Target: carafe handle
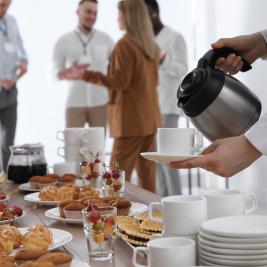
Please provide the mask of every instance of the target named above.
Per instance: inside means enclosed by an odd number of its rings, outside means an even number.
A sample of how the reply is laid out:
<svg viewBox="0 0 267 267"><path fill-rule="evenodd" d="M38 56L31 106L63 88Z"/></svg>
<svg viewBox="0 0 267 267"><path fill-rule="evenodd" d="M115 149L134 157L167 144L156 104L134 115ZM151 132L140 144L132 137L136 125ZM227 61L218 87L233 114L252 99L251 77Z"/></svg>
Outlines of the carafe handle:
<svg viewBox="0 0 267 267"><path fill-rule="evenodd" d="M230 48L225 47L218 49L212 49L210 50L199 60L197 68L204 68L208 67L215 68L216 61L221 57L226 57L233 53L237 55L239 54ZM252 67L246 60L242 58L243 64L241 71L244 72L248 71L253 68Z"/></svg>

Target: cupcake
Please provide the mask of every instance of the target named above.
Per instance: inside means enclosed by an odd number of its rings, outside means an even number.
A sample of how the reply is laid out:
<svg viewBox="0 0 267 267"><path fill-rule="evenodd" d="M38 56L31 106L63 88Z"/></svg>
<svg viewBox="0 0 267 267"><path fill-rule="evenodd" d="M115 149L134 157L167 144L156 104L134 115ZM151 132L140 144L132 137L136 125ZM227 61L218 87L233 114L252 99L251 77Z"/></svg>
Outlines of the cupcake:
<svg viewBox="0 0 267 267"><path fill-rule="evenodd" d="M46 176L42 176L44 177L40 177L37 182L37 185L39 189L42 189L47 186L56 185L56 180L53 179L53 178Z"/></svg>
<svg viewBox="0 0 267 267"><path fill-rule="evenodd" d="M79 201L75 200L67 200L59 202L58 207L60 215L62 218L65 218L64 208L68 205L73 203L77 203Z"/></svg>
<svg viewBox="0 0 267 267"><path fill-rule="evenodd" d="M65 174L58 179L58 184L59 186L63 186L70 183L75 183L75 180L78 178L77 175L73 174Z"/></svg>
<svg viewBox="0 0 267 267"><path fill-rule="evenodd" d="M117 201L117 206L116 204L117 210L117 215L122 216L128 216L130 211L131 206L131 202L128 199L124 198L118 198Z"/></svg>
<svg viewBox="0 0 267 267"><path fill-rule="evenodd" d="M60 175L56 174L46 174L45 177L49 177L55 180L56 182L60 177Z"/></svg>
<svg viewBox="0 0 267 267"><path fill-rule="evenodd" d="M29 181L30 185L33 189L37 189L38 187L38 182L41 177L42 179L42 176L34 176L30 178Z"/></svg>
<svg viewBox="0 0 267 267"><path fill-rule="evenodd" d="M68 205L63 209L65 217L68 219L82 219L82 211L86 206L78 202L74 203L72 203Z"/></svg>
<svg viewBox="0 0 267 267"><path fill-rule="evenodd" d="M70 267L72 262L72 258L69 254L60 252L53 252L55 253L50 253L42 256L38 259L41 260L48 261L53 263L57 267Z"/></svg>

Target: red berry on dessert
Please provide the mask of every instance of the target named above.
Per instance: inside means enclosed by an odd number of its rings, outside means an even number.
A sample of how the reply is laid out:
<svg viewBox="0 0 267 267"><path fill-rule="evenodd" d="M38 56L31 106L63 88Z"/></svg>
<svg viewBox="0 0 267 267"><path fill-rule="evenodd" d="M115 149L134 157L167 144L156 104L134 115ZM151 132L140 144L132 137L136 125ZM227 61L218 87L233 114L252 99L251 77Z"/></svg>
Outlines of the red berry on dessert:
<svg viewBox="0 0 267 267"><path fill-rule="evenodd" d="M91 212L88 216L88 218L89 222L94 223L96 223L100 218L100 212L95 210Z"/></svg>
<svg viewBox="0 0 267 267"><path fill-rule="evenodd" d="M105 179L109 179L112 178L110 173L109 172L105 172L102 177Z"/></svg>
<svg viewBox="0 0 267 267"><path fill-rule="evenodd" d="M99 164L97 163L101 163L100 159L95 159L94 163Z"/></svg>
<svg viewBox="0 0 267 267"><path fill-rule="evenodd" d="M112 176L112 178L117 179L121 178L120 177L120 172L117 170L113 170L111 174Z"/></svg>
<svg viewBox="0 0 267 267"><path fill-rule="evenodd" d="M22 217L23 212L22 208L21 208L17 206L13 205L12 208L13 211L15 212L16 216L20 217L21 215Z"/></svg>
<svg viewBox="0 0 267 267"><path fill-rule="evenodd" d="M1 212L6 209L6 205L5 205L1 203L0 204L0 212Z"/></svg>
<svg viewBox="0 0 267 267"><path fill-rule="evenodd" d="M6 193L2 192L0 192L0 200L2 200L6 199Z"/></svg>
<svg viewBox="0 0 267 267"><path fill-rule="evenodd" d="M87 208L87 212L90 212L98 208L97 207L97 206L93 204L90 204Z"/></svg>
<svg viewBox="0 0 267 267"><path fill-rule="evenodd" d="M105 224L114 225L115 225L115 221L113 216L109 216L105 218L104 221Z"/></svg>

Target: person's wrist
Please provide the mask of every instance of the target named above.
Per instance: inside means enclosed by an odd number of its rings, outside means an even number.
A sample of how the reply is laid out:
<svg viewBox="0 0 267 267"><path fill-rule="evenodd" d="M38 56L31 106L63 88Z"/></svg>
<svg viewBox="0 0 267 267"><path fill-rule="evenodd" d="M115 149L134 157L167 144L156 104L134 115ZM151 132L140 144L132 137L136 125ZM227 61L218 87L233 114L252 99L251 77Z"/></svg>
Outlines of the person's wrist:
<svg viewBox="0 0 267 267"><path fill-rule="evenodd" d="M259 54L259 58L265 58L267 55L267 33L263 34L263 32L257 32L259 33L255 33L256 44Z"/></svg>

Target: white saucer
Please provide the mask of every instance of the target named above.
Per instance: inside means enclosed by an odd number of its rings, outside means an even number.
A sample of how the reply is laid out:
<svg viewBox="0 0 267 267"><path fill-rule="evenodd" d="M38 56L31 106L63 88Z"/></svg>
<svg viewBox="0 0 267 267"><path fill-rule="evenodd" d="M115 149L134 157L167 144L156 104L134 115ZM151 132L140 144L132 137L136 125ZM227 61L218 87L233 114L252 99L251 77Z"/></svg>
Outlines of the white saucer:
<svg viewBox="0 0 267 267"><path fill-rule="evenodd" d="M218 218L206 221L207 222L202 223L201 228L206 233L223 237L238 238L260 238L267 237L267 216L255 215L248 216L235 216Z"/></svg>
<svg viewBox="0 0 267 267"><path fill-rule="evenodd" d="M149 160L154 161L158 163L169 164L172 162L189 160L190 159L196 158L201 156L203 155L173 155L161 154L158 152L142 152L144 153L140 153L143 157Z"/></svg>
<svg viewBox="0 0 267 267"><path fill-rule="evenodd" d="M226 249L213 247L207 246L208 245L198 243L198 245L199 249L204 251L213 253L217 254L226 255L252 255L250 256L256 255L260 255L267 254L267 249L255 249L251 250L245 249L247 250L227 248Z"/></svg>
<svg viewBox="0 0 267 267"><path fill-rule="evenodd" d="M18 189L21 191L33 192L37 192L41 190L38 188L34 188L29 184L31 183L25 183L20 185L19 185Z"/></svg>

